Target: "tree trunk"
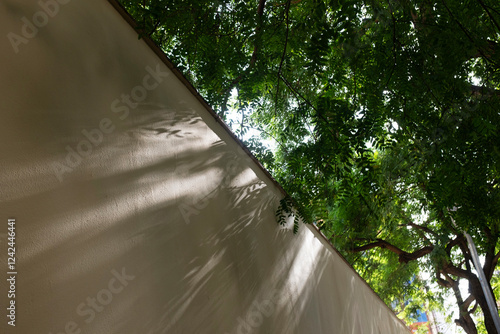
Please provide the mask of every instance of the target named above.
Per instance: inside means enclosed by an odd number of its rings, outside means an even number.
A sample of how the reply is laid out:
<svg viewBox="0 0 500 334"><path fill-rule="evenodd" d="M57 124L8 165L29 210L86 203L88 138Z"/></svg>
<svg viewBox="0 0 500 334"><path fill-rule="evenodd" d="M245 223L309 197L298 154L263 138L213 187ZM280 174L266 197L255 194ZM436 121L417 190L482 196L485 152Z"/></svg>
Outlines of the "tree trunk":
<svg viewBox="0 0 500 334"><path fill-rule="evenodd" d="M457 303L459 307L459 318L454 322L458 325L468 334L477 334L477 329L475 324L469 312L469 307L470 303L463 300L459 286L459 280L456 281L445 275L446 279L453 291L457 300Z"/></svg>
<svg viewBox="0 0 500 334"><path fill-rule="evenodd" d="M484 318L484 323L488 334L500 334L496 329L493 319L492 315L486 302L486 300L483 295L482 297L477 300L483 312Z"/></svg>
<svg viewBox="0 0 500 334"><path fill-rule="evenodd" d="M469 286L475 296L477 301L483 312L484 319L484 323L488 334L500 334L496 329L491 312L490 311L483 291L478 278L474 277L473 279L469 281Z"/></svg>
<svg viewBox="0 0 500 334"><path fill-rule="evenodd" d="M455 320L455 323L461 327L468 334L477 334L477 330L474 322L468 313L469 312L464 312L467 314L462 314L459 319Z"/></svg>

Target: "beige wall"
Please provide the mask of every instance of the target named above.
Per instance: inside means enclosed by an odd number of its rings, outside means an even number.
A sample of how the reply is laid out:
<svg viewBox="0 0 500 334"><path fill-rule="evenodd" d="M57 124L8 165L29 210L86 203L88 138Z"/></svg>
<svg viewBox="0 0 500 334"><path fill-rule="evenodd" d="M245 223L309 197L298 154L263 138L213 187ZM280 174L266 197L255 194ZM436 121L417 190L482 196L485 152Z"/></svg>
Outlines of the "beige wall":
<svg viewBox="0 0 500 334"><path fill-rule="evenodd" d="M137 35L109 3L103 0L41 0L1 0L0 6L0 83L0 263L3 277L7 276L7 218L15 218L17 231L16 327L7 326L7 280L0 280L1 333L287 333L401 333L407 331L389 310L311 227L302 226L298 235L276 224L274 213L281 193L203 106Z"/></svg>

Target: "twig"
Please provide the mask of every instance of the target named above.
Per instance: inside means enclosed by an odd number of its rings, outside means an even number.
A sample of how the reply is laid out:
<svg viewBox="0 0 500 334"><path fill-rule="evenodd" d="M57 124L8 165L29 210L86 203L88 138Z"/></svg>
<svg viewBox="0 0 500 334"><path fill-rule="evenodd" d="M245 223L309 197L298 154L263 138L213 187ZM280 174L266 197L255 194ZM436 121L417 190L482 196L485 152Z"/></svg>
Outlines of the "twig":
<svg viewBox="0 0 500 334"><path fill-rule="evenodd" d="M482 0L477 0L483 8L487 13L490 18L491 22L492 21L499 31L500 31L500 26L496 20L495 19L490 12L487 7Z"/></svg>

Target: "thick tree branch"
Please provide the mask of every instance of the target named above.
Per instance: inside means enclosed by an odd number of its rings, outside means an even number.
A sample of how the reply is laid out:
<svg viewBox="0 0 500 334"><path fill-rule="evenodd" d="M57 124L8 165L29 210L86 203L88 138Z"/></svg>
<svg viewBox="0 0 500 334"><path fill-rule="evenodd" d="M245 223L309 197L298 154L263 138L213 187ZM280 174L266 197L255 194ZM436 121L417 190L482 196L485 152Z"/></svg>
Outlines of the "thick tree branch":
<svg viewBox="0 0 500 334"><path fill-rule="evenodd" d="M470 313L472 313L468 310L470 303L476 299L472 293L464 302L459 286L459 279L453 280L446 272L440 271L436 271L436 278L439 285L452 289L458 304L460 312L459 313L459 318L454 321L460 326L468 333L476 334L477 330L473 320L472 319ZM441 273L445 278L446 279L441 278Z"/></svg>
<svg viewBox="0 0 500 334"><path fill-rule="evenodd" d="M471 268L472 258L469 252L464 236L462 234L462 238L460 243L458 243L459 248L460 248L462 253L464 257L464 262L466 267L466 271L471 272Z"/></svg>
<svg viewBox="0 0 500 334"><path fill-rule="evenodd" d="M442 276L440 274L437 270L436 273L436 280L439 285L446 288L452 288L452 284L446 280L440 277Z"/></svg>
<svg viewBox="0 0 500 334"><path fill-rule="evenodd" d="M407 263L411 261L422 257L430 253L435 248L432 246L427 246L415 251L411 253L404 251L397 247L386 241L381 239L377 239L377 241L363 246L358 247L354 247L351 251L355 252L359 252L368 250L379 247L377 248L387 249L391 251L399 256L399 263Z"/></svg>
<svg viewBox="0 0 500 334"><path fill-rule="evenodd" d="M454 239L449 242L445 249L446 252L449 257L450 257L452 248L456 246L457 245L459 245L465 241L465 237L461 234Z"/></svg>
<svg viewBox="0 0 500 334"><path fill-rule="evenodd" d="M451 261L451 249L457 245L459 245L467 261L469 255L466 249L465 240L464 236L461 234L454 239L449 242L445 248L445 251L449 259L448 261L444 261L442 265L442 271L444 275L450 274L458 277L465 278L469 280L475 278L475 275L470 271L470 267L468 265L466 270L462 269L453 265Z"/></svg>
<svg viewBox="0 0 500 334"><path fill-rule="evenodd" d="M473 308L469 310L469 313L472 314L476 311L478 305L479 305L477 301L476 301L473 307L471 307Z"/></svg>
<svg viewBox="0 0 500 334"><path fill-rule="evenodd" d="M483 269L483 270L488 281L492 278L494 272L500 258L500 252L498 252L495 256L494 253L494 246L492 246L493 250L492 251L488 251L485 256L485 263Z"/></svg>
<svg viewBox="0 0 500 334"><path fill-rule="evenodd" d="M459 268L456 267L450 263L445 263L443 266L443 272L459 277L464 278L470 280L475 278L476 276L469 271Z"/></svg>
<svg viewBox="0 0 500 334"><path fill-rule="evenodd" d="M359 252L372 249L378 247L390 250L395 253L399 255L399 254L403 253L403 251L397 247L381 239L378 239L378 241L362 246L353 248L352 251L355 252Z"/></svg>
<svg viewBox="0 0 500 334"><path fill-rule="evenodd" d="M449 282L450 286L454 289L452 290L458 289L459 295L459 301L461 305L463 302L461 295L461 293L459 289L459 278L456 280L452 279L446 272L443 272L443 276L444 275L447 282Z"/></svg>
<svg viewBox="0 0 500 334"><path fill-rule="evenodd" d="M467 298L463 303L464 308L468 309L471 303L475 300L475 296L471 294ZM477 303L476 304L477 306ZM469 312L470 314L470 311Z"/></svg>
<svg viewBox="0 0 500 334"><path fill-rule="evenodd" d="M483 230L485 234L488 246L486 247L485 258L483 269L483 271L488 281L491 280L494 271L499 259L500 252L495 255L496 246L498 239L498 235L492 232L492 231L489 227L485 226Z"/></svg>

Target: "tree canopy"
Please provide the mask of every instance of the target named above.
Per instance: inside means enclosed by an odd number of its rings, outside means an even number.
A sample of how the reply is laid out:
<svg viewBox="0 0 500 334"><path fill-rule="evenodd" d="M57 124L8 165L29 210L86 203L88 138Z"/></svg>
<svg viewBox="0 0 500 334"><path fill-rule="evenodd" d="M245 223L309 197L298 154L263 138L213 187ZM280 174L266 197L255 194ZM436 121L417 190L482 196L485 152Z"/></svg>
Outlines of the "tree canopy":
<svg viewBox="0 0 500 334"><path fill-rule="evenodd" d="M153 39L225 120L230 110L237 111L239 121L232 126L259 159L290 195L279 208L295 206L297 215L307 222L316 224L388 304L410 318L414 306L439 307L448 290L456 299L458 312L456 322L467 333L496 333L463 233L471 234L484 261L483 268L498 302L500 295L498 265L500 254L500 139L500 3L496 0L263 0L252 2L232 0L121 0L137 22L140 33ZM274 141L274 149L262 144L262 138ZM458 287L461 280L468 284L467 294ZM249 137L252 129L261 134Z"/></svg>

